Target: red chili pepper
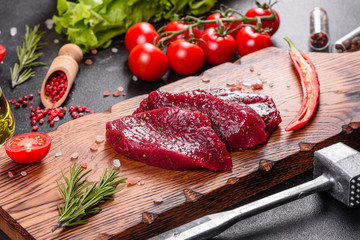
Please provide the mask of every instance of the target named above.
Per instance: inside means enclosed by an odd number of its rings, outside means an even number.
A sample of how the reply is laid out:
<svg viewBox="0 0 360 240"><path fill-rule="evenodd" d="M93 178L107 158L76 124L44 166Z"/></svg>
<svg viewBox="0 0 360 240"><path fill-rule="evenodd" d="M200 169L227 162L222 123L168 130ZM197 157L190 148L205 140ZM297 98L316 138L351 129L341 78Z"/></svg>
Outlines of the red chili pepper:
<svg viewBox="0 0 360 240"><path fill-rule="evenodd" d="M320 92L320 88L319 84L318 77L315 67L311 60L301 51L295 48L295 47L289 38L285 38L289 45L290 46L289 55L299 74L300 75L303 93L303 100L302 105L298 113L295 118L291 121L285 129L286 131L290 131L299 129L305 125L309 121L313 115L317 107L319 99Z"/></svg>

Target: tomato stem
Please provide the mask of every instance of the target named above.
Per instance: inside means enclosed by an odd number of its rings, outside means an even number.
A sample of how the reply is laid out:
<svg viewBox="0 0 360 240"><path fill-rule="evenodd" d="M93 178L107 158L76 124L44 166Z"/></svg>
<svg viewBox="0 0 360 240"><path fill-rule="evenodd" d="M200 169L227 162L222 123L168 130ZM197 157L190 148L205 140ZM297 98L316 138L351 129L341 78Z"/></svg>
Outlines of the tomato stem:
<svg viewBox="0 0 360 240"><path fill-rule="evenodd" d="M223 23L233 23L240 22L242 23L257 22L256 30L257 32L262 31L268 31L268 29L260 30L261 26L261 21L268 20L275 20L276 18L275 14L270 7L271 15L264 16L258 17L247 17L241 13L234 9L229 9L225 11L224 16L226 18L222 18L220 22L223 26ZM165 42L174 37L182 33L189 31L190 35L190 41L193 41L191 33L192 33L192 28L203 25L208 24L219 23L219 19L213 20L204 20L191 16L186 16L182 21L189 23L188 27L181 30L176 31L162 32L160 35L160 41L155 45L158 47L164 46ZM234 18L229 18L233 13L238 14L242 18L232 19ZM247 24L243 24L239 26L247 26ZM227 30L229 29L224 29Z"/></svg>

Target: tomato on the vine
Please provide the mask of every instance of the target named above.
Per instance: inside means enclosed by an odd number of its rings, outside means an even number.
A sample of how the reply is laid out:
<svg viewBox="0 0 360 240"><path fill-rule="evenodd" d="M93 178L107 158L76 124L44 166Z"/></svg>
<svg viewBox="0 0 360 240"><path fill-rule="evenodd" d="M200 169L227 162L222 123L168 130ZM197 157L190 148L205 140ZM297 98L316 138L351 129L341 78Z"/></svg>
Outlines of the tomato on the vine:
<svg viewBox="0 0 360 240"><path fill-rule="evenodd" d="M247 27L241 28L236 37L237 47L238 51L241 56L243 56L267 47L273 46L273 44L270 35L266 32L258 32L248 25Z"/></svg>
<svg viewBox="0 0 360 240"><path fill-rule="evenodd" d="M258 3L256 3L258 7L248 10L245 16L253 18L254 17L269 16L272 14L270 8L271 10L272 5L267 3L265 3L262 5L257 2ZM264 20L263 19L261 27L264 29L267 28L273 29L268 33L271 35L276 34L274 33L278 30L280 23L280 19L278 13L275 11L277 10L272 9L275 15L276 19L274 20ZM256 24L256 22L251 22L249 23L255 26Z"/></svg>
<svg viewBox="0 0 360 240"><path fill-rule="evenodd" d="M10 138L5 144L5 150L9 157L16 162L21 163L33 163L40 162L48 153L50 149L52 140L50 136L44 133L38 132L29 132L31 133L26 133Z"/></svg>
<svg viewBox="0 0 360 240"><path fill-rule="evenodd" d="M176 72L183 75L188 75L193 74L200 70L204 63L205 59L205 55L203 50L197 45L193 43L188 42L183 39L177 39L168 46L167 50L167 54L169 61L170 67Z"/></svg>
<svg viewBox="0 0 360 240"><path fill-rule="evenodd" d="M154 81L161 78L168 70L169 64L167 56L157 47L152 44L148 43L144 43L134 47L130 53L128 61L130 69L134 75L145 81Z"/></svg>
<svg viewBox="0 0 360 240"><path fill-rule="evenodd" d="M240 24L241 26L242 22L223 22L224 28L227 29L228 27L228 32L235 38L237 33L240 29ZM226 18L227 17L222 16L221 13L214 13L210 15L209 15L206 20L214 20ZM217 29L218 27L217 23L211 23L209 24L205 24L204 27L205 30L209 28L213 28ZM239 19L235 16L230 16L227 18L232 19Z"/></svg>
<svg viewBox="0 0 360 240"><path fill-rule="evenodd" d="M218 34L216 28L209 28L203 31L202 37L202 41L199 42L199 46L204 50L206 59L207 62L214 65L218 65L223 63L228 62L235 56L237 48L236 45L236 40L229 34L222 36Z"/></svg>
<svg viewBox="0 0 360 240"><path fill-rule="evenodd" d="M166 25L163 31L164 33L178 31L186 29L189 25L181 22L182 21L176 20L171 22ZM176 40L177 39L184 39L185 36L188 40L190 37L190 30L186 31L186 32L176 35L165 42L170 43ZM196 27L194 28L192 28L193 36L194 39L200 39L201 35L201 34L200 30Z"/></svg>
<svg viewBox="0 0 360 240"><path fill-rule="evenodd" d="M130 27L127 32L125 36L125 45L128 52L130 53L133 48L137 45L144 43L153 43L155 37L156 39L156 44L160 39L159 35L157 32L154 27L150 23L144 22L139 22Z"/></svg>
<svg viewBox="0 0 360 240"><path fill-rule="evenodd" d="M4 58L6 53L6 48L4 46L0 44L0 62L3 61Z"/></svg>

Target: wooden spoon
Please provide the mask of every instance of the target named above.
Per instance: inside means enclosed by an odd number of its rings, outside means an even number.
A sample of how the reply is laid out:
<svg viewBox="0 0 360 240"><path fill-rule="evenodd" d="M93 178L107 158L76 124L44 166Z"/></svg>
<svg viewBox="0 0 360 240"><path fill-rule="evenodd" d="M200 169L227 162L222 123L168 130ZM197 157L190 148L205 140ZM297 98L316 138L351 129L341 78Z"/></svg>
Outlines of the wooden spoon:
<svg viewBox="0 0 360 240"><path fill-rule="evenodd" d="M67 97L69 93L76 76L79 68L78 64L82 61L83 55L82 51L77 45L73 44L66 44L60 48L58 55L53 61L44 79L41 89L40 95L42 104L46 107L51 109L52 108L56 108L60 106L64 102ZM52 102L49 97L45 93L45 88L50 76L56 71L60 71L64 72L67 77L67 88L65 93L57 102Z"/></svg>

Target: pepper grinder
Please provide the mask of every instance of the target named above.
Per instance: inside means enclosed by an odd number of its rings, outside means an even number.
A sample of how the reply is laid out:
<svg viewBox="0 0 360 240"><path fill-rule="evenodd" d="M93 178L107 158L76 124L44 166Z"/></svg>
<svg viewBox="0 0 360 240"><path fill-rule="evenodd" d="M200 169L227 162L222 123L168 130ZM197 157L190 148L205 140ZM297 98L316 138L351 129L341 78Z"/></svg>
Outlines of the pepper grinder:
<svg viewBox="0 0 360 240"><path fill-rule="evenodd" d="M45 107L50 108L56 108L60 106L65 100L69 93L76 76L79 69L79 65L83 58L83 54L81 48L74 44L66 44L59 49L58 55L53 61L45 77L42 85L40 94L42 103ZM59 89L60 82L55 83L56 81L56 76L60 76L61 72L62 73L61 77L63 81L62 85ZM62 92L60 91L62 87ZM56 86L56 88L52 87Z"/></svg>

